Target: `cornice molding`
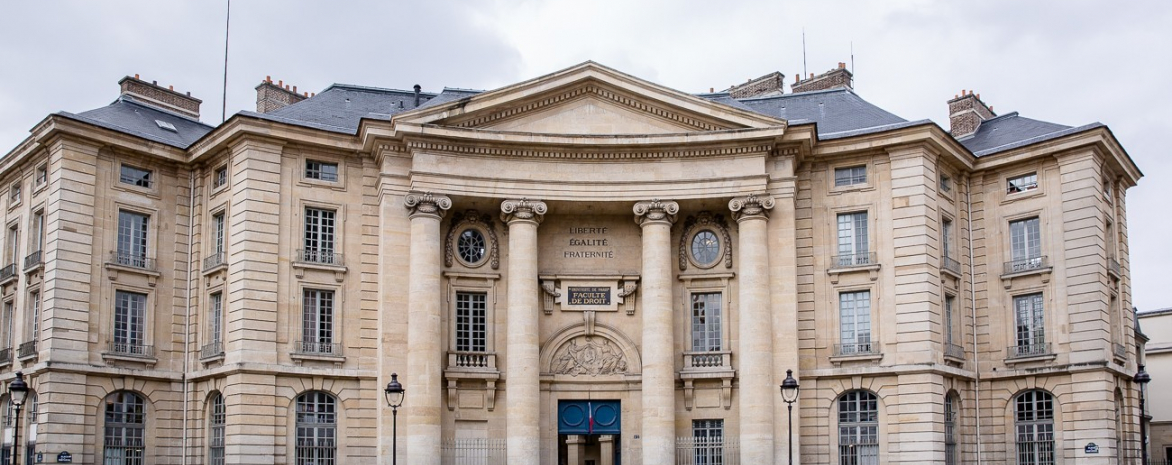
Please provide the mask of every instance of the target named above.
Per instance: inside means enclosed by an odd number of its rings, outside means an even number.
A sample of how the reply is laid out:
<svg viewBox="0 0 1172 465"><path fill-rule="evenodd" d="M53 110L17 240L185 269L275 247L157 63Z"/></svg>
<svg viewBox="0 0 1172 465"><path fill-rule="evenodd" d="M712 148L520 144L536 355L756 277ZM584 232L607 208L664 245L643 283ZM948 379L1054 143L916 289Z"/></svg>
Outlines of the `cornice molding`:
<svg viewBox="0 0 1172 465"><path fill-rule="evenodd" d="M407 142L407 147L413 150L423 150L459 154L541 158L610 160L621 159L637 160L644 159L718 157L725 156L758 153L769 153L772 147L767 144L733 147L715 147L680 150L664 150L660 147L650 150L637 150L628 152L614 151L579 151L567 150L531 149L504 147L487 147L482 145L432 142L414 140Z"/></svg>

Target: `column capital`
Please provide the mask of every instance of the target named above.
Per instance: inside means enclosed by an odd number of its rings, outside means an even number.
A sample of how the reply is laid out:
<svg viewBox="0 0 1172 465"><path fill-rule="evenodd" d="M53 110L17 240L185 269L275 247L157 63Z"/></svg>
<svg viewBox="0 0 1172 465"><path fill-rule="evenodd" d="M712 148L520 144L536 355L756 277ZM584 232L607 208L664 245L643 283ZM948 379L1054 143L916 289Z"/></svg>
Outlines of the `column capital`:
<svg viewBox="0 0 1172 465"><path fill-rule="evenodd" d="M768 219L768 210L774 208L775 202L772 196L766 195L759 197L755 194L741 197L736 197L730 200L729 207L733 214L734 218L738 223L744 220L755 219Z"/></svg>
<svg viewBox="0 0 1172 465"><path fill-rule="evenodd" d="M541 200L523 199L507 199L501 203L501 220L507 224L516 221L527 221L539 224L542 222L544 214L547 212L547 205Z"/></svg>
<svg viewBox="0 0 1172 465"><path fill-rule="evenodd" d="M657 222L665 222L670 225L674 223L679 209L678 203L668 200L652 199L648 201L641 201L634 204L633 211L635 215L635 222L641 226Z"/></svg>
<svg viewBox="0 0 1172 465"><path fill-rule="evenodd" d="M410 212L410 218L414 219L419 216L429 216L438 219L442 219L445 215L447 210L451 208L451 200L446 196L430 193L432 192L409 192L404 199L404 205Z"/></svg>

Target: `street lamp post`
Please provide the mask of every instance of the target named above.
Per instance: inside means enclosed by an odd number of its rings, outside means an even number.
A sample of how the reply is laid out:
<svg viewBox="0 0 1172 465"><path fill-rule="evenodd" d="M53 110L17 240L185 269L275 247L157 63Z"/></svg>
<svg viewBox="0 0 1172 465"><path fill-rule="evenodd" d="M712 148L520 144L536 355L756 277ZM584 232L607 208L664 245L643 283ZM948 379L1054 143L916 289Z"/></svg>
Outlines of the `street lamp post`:
<svg viewBox="0 0 1172 465"><path fill-rule="evenodd" d="M788 442L789 464L793 465L792 434L792 409L793 403L797 400L799 392L799 383L792 376L792 370L787 368L787 376L780 387L783 400L787 403L788 413L788 432L787 430Z"/></svg>
<svg viewBox="0 0 1172 465"><path fill-rule="evenodd" d="M405 390L401 384L397 381L397 373L392 373L391 380L387 385L385 389L385 396L387 401L387 405L392 408L393 415L392 444L392 464L397 465L397 409L402 405L405 395Z"/></svg>
<svg viewBox="0 0 1172 465"><path fill-rule="evenodd" d="M1141 432L1141 456L1143 465L1148 463L1147 437L1146 422L1145 395L1146 386L1151 380L1150 375L1145 370L1145 365L1139 365L1137 373L1132 380L1139 385L1140 426Z"/></svg>
<svg viewBox="0 0 1172 465"><path fill-rule="evenodd" d="M10 401L14 409L15 419L12 456L13 460L13 465L19 465L20 456L19 453L20 437L19 432L21 415L20 410L26 398L29 389L27 384L23 379L23 372L16 372L14 381L10 383L9 387Z"/></svg>

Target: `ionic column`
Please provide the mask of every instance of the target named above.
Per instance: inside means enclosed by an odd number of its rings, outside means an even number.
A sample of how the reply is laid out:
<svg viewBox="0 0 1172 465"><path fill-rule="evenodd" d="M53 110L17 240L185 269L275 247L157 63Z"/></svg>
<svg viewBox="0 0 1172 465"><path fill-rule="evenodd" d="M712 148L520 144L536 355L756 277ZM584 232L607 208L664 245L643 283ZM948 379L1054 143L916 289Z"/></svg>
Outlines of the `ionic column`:
<svg viewBox="0 0 1172 465"><path fill-rule="evenodd" d="M642 320L642 449L644 465L675 465L675 389L673 324L671 227L679 208L677 202L656 200L637 202L634 206L635 221L642 227L642 297L643 301Z"/></svg>
<svg viewBox="0 0 1172 465"><path fill-rule="evenodd" d="M739 406L741 457L743 463L774 464L774 399L779 393L778 385L774 383L772 372L773 368L772 319L770 308L769 256L767 227L768 221L767 211L775 205L772 197L751 195L732 199L728 205L738 224L739 231L738 316L739 342L736 355L739 359Z"/></svg>
<svg viewBox="0 0 1172 465"><path fill-rule="evenodd" d="M442 373L444 368L444 354L441 323L442 319L441 257L442 253L440 230L440 222L452 201L446 196L414 192L406 195L404 202L410 213L410 235L408 317L408 368L401 372L407 375L411 400L403 405L406 428L401 428L406 439L407 463L425 465L439 465L441 448Z"/></svg>
<svg viewBox="0 0 1172 465"><path fill-rule="evenodd" d="M501 218L508 226L509 235L507 277L507 333L506 384L507 458L510 465L540 465L540 422L539 339L538 325L539 299L537 228L547 210L547 205L539 200L504 200L501 205Z"/></svg>

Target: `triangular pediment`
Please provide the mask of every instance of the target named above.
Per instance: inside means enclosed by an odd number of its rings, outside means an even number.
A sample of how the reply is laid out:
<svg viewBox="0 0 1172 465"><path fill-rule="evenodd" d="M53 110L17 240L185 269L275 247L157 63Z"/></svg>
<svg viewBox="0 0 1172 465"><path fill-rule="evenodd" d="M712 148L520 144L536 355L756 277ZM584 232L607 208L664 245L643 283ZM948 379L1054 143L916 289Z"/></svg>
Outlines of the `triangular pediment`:
<svg viewBox="0 0 1172 465"><path fill-rule="evenodd" d="M630 76L592 62L586 62L578 66L503 88L397 115L392 120L404 126L422 125L498 132L560 135L657 135L784 127L786 121L717 103Z"/></svg>

